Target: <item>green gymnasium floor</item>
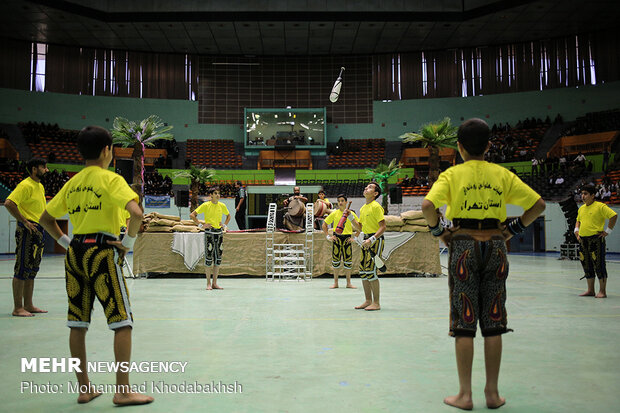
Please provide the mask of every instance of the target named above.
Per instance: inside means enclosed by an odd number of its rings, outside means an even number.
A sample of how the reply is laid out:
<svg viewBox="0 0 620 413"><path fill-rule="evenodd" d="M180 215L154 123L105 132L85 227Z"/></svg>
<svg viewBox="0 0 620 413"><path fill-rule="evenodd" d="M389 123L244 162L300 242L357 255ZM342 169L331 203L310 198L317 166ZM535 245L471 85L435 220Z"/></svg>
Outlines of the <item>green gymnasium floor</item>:
<svg viewBox="0 0 620 413"><path fill-rule="evenodd" d="M457 412L441 403L444 396L457 392L457 379L452 339L447 336L447 277L435 278L386 278L381 281L382 311L372 313L352 309L364 299L359 278L353 279L359 290L330 290L331 279L322 278L306 283L266 283L262 278L221 279L222 291L204 291L205 279L128 279L135 319L133 361L187 361L185 373L132 373L132 383L148 383L148 392L156 398L152 405L128 408L133 412L355 412ZM504 336L504 352L499 389L507 401L501 412L616 412L620 403L620 280L620 262L609 262L609 299L577 298L585 286L578 261L558 261L555 256L511 255L508 307L509 325L515 332ZM45 257L35 287L35 304L51 312L28 319L12 318L11 277L14 263L11 256L1 257L2 278L0 328L1 333L0 376L1 412L32 412L115 411L108 393L85 406L75 404L76 394L68 394L68 382L76 382L73 373L21 373L20 357L69 357L62 256ZM87 340L90 361L113 361L112 334L107 328L101 308L97 305ZM161 381L169 385L184 383L240 383L243 392L211 394L152 393L150 385ZM473 381L475 410L484 410L483 340L476 340ZM64 394L20 393L21 381L61 385ZM114 383L114 373L93 373L90 381L99 384Z"/></svg>

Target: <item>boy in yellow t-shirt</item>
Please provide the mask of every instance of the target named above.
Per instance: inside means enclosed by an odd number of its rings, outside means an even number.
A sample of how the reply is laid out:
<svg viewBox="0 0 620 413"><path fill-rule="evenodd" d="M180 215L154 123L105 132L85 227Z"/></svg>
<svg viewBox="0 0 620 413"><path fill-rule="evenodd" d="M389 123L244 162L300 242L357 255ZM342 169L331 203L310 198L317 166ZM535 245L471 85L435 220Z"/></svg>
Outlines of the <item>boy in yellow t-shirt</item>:
<svg viewBox="0 0 620 413"><path fill-rule="evenodd" d="M595 201L596 188L592 185L588 185L581 189L581 194L584 204L579 209L574 232L581 246L580 258L587 283L587 290L579 296L594 296L595 278L595 274L598 276L600 289L598 294L596 294L596 298L606 298L606 283L607 279L606 262L606 248L605 237L610 234L615 226L617 219L617 213L603 203ZM608 226L604 229L606 219L610 220Z"/></svg>
<svg viewBox="0 0 620 413"><path fill-rule="evenodd" d="M377 274L377 268L373 258L373 254L381 257L384 247L384 234L386 227L383 208L376 200L381 193L381 187L375 182L370 182L364 190L363 194L366 202L360 209L359 221L350 214L348 218L352 223L357 232L364 232L359 270L365 295L365 301L360 305L354 308L368 311L380 310L380 286Z"/></svg>
<svg viewBox="0 0 620 413"><path fill-rule="evenodd" d="M357 288L351 284L352 255L351 238L353 232L351 223L347 218L342 234L337 234L329 235L328 229L328 225L331 224L335 230L347 206L347 197L343 194L337 195L338 209L334 210L327 216L322 224L322 229L328 240L333 241L332 248L332 266L334 269L334 284L329 288L338 288L338 270L342 265L344 273L346 277L346 288ZM352 210L350 213L355 220L357 217Z"/></svg>
<svg viewBox="0 0 620 413"><path fill-rule="evenodd" d="M6 199L5 206L9 212L17 221L17 225L15 233L16 244L14 276L12 284L13 289L14 307L12 315L20 317L30 317L37 313L48 313L34 305L32 301L34 285L34 280L37 274L42 257L44 246L44 234L43 229L39 223L39 218L46 206L45 191L40 181L48 170L44 159L38 158L33 158L25 164L30 177L21 181Z"/></svg>
<svg viewBox="0 0 620 413"><path fill-rule="evenodd" d="M71 329L69 342L72 356L80 359L81 372L75 372L81 389L77 403L87 403L100 395L91 385L86 366L87 357L85 339L89 327L95 295L102 304L109 328L114 330L114 350L116 362L130 363L133 319L128 293L122 270L122 261L126 253L132 248L142 221L142 213L138 203L139 197L121 176L107 169L113 157L112 138L107 130L96 126L88 126L79 133L77 142L78 148L85 161L85 168L68 181L50 202L40 218L41 224L67 252L65 263L66 287L69 304L67 325ZM113 398L113 404L124 406L149 403L153 401L152 397L131 391L128 372L118 371L116 375L116 392ZM72 241L59 227L56 220L68 213L73 227L73 237ZM122 242L118 240L123 210L128 210L130 217L127 233Z"/></svg>
<svg viewBox="0 0 620 413"><path fill-rule="evenodd" d="M322 188L318 193L318 200L322 202L326 205L327 208L331 209L332 207L332 205L328 198L327 198L324 190Z"/></svg>
<svg viewBox="0 0 620 413"><path fill-rule="evenodd" d="M206 268L205 273L207 281L207 290L218 289L222 289L217 283L217 279L219 272L219 266L221 265L223 236L231 217L227 207L220 201L220 196L219 187L212 187L207 192L210 197L210 200L202 204L190 214L190 218L201 228L205 229L205 262ZM204 212L205 218L205 223L204 227L198 220L197 215ZM212 272L213 276L213 284L211 285L210 273ZM223 216L226 216L225 223L221 222Z"/></svg>
<svg viewBox="0 0 620 413"><path fill-rule="evenodd" d="M449 248L450 335L454 337L460 387L459 394L443 399L446 404L468 410L473 408L471 385L473 354L473 342L479 321L485 345L486 384L485 389L486 403L488 408L497 408L505 404L505 399L499 396L498 381L502 347L502 334L508 332L505 306L508 269L505 241L514 235L521 232L543 212L545 204L541 197L514 174L501 166L484 161L484 154L489 148L490 129L482 119L469 119L458 128L458 150L465 162L441 173L422 203L422 210L433 235L441 238ZM521 206L525 211L521 217L513 219L505 227L501 223L506 220L506 207L508 203ZM454 222L454 229L448 230L440 223L437 210L447 203L446 218Z"/></svg>

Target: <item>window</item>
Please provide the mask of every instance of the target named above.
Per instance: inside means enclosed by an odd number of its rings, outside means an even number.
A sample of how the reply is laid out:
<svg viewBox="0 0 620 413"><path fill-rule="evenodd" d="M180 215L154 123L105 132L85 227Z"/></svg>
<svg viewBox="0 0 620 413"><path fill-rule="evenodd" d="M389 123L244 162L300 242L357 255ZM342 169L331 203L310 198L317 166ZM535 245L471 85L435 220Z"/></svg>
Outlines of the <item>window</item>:
<svg viewBox="0 0 620 413"><path fill-rule="evenodd" d="M423 51L422 53L422 80L423 92L423 96L426 96L428 93L428 82L427 69L425 53Z"/></svg>
<svg viewBox="0 0 620 413"><path fill-rule="evenodd" d="M508 45L507 63L508 73L508 86L512 86L513 81L516 81L515 61L516 59L516 45Z"/></svg>
<svg viewBox="0 0 620 413"><path fill-rule="evenodd" d="M539 89L542 90L549 84L548 77L548 72L550 65L549 56L548 58L547 48L545 44L541 44L540 57L540 70L539 85Z"/></svg>
<svg viewBox="0 0 620 413"><path fill-rule="evenodd" d="M501 46L498 50L499 54L496 60L496 78L497 84L501 84L503 81L503 61L502 50Z"/></svg>
<svg viewBox="0 0 620 413"><path fill-rule="evenodd" d="M116 56L113 50L110 51L109 68L109 74L108 78L109 82L109 91L111 95L118 95L118 87L117 80L115 76L116 60Z"/></svg>
<svg viewBox="0 0 620 413"><path fill-rule="evenodd" d="M595 62L592 56L591 46L591 42L589 40L588 42L588 48L589 66L591 79L590 84L595 85L597 85L596 84Z"/></svg>
<svg viewBox="0 0 620 413"><path fill-rule="evenodd" d="M400 54L392 56L391 65L392 66L391 75L392 97L396 97L397 99L401 99L401 84L400 80L401 76L400 65Z"/></svg>
<svg viewBox="0 0 620 413"><path fill-rule="evenodd" d="M579 54L579 40L578 36L575 36L575 52L577 69L576 73L577 79L577 84L581 78L581 62Z"/></svg>
<svg viewBox="0 0 620 413"><path fill-rule="evenodd" d="M185 82L188 87L188 99L194 101L196 100L195 92L193 91L192 76L192 62L189 56L190 55L185 54Z"/></svg>
<svg viewBox="0 0 620 413"><path fill-rule="evenodd" d="M95 96L96 94L96 81L98 77L98 71L99 63L97 57L97 53L101 51L95 50L93 62L93 74L92 91L92 95Z"/></svg>
<svg viewBox="0 0 620 413"><path fill-rule="evenodd" d="M46 59L47 51L47 44L32 43L31 54L31 73L30 90L44 92L45 90Z"/></svg>
<svg viewBox="0 0 620 413"><path fill-rule="evenodd" d="M460 66L462 75L461 96L463 97L468 97L467 84L466 65L466 61L463 50L461 50L460 53Z"/></svg>
<svg viewBox="0 0 620 413"><path fill-rule="evenodd" d="M430 67L430 61L426 59L425 53L422 51L422 64L423 86L423 96L427 96L429 92L428 91L428 72L432 70L433 76L433 84L431 85L433 93L437 87L436 64L436 59L434 56L432 59L432 67Z"/></svg>

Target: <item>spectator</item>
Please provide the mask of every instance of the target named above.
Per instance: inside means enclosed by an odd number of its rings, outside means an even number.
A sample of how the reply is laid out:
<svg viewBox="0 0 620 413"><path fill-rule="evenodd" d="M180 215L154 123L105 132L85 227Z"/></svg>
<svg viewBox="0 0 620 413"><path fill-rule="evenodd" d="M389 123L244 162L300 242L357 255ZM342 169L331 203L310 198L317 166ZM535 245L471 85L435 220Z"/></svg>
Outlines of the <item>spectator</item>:
<svg viewBox="0 0 620 413"><path fill-rule="evenodd" d="M567 160L565 156L566 155L561 155L558 160L558 164L559 170L564 171L566 170L567 164Z"/></svg>
<svg viewBox="0 0 620 413"><path fill-rule="evenodd" d="M597 194L597 198L598 198L603 202L609 201L611 197L611 191L609 187L605 185L602 185Z"/></svg>
<svg viewBox="0 0 620 413"><path fill-rule="evenodd" d="M605 145L605 148L603 154L603 158L602 169L604 173L608 168L609 166L610 153L607 145Z"/></svg>
<svg viewBox="0 0 620 413"><path fill-rule="evenodd" d="M577 156L574 160L576 162L582 164L585 168L585 163L586 159L585 155L582 154L582 152L579 152Z"/></svg>

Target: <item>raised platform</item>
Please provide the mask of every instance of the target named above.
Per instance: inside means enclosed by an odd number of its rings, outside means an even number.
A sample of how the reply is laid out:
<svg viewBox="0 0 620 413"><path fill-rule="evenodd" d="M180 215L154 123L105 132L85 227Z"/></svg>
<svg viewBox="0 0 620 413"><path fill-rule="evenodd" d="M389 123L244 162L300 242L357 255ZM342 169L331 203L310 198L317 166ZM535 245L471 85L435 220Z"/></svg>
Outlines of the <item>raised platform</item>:
<svg viewBox="0 0 620 413"><path fill-rule="evenodd" d="M143 233L138 236L134 249L133 260L133 270L134 274L159 273L182 273L205 274L204 259L197 259L198 253L194 252L194 258L186 261L198 263L190 270L184 262L184 257L172 250L175 233ZM394 249L386 261L388 275L401 275L427 273L432 274L441 274L438 241L428 233L387 233L385 237L398 236L402 234L412 234L411 238ZM264 277L266 268L265 243L266 235L263 231L253 233L225 233L223 245L223 258L220 272L221 276L248 275ZM331 253L332 243L327 241L321 232L316 232L314 239L314 257L313 276L319 276L325 273L332 273L331 262ZM274 243L286 244L304 243L305 233L285 233L277 232L274 237ZM358 246L353 244L353 273L356 274L359 265L360 251ZM195 241L203 234L179 234ZM399 243L395 237L394 244Z"/></svg>

